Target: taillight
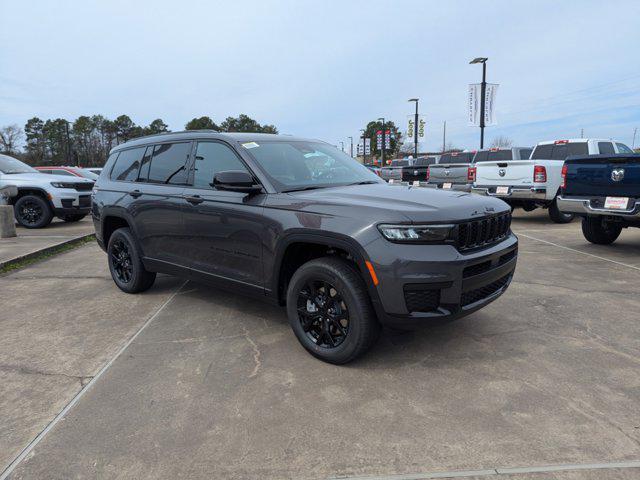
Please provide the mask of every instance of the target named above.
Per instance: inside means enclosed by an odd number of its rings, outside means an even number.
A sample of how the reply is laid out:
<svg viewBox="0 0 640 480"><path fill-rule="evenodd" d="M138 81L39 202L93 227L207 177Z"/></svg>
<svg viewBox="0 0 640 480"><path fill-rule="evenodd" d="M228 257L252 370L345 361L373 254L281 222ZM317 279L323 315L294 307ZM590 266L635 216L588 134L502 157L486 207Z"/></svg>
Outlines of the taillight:
<svg viewBox="0 0 640 480"><path fill-rule="evenodd" d="M561 186L562 190L566 188L566 180L567 172L568 168L567 165L563 165L561 172L562 181Z"/></svg>
<svg viewBox="0 0 640 480"><path fill-rule="evenodd" d="M426 181L429 181L430 175L430 167L428 167L426 173Z"/></svg>
<svg viewBox="0 0 640 480"><path fill-rule="evenodd" d="M474 182L476 178L476 167L468 167L468 174L467 178L468 182Z"/></svg>
<svg viewBox="0 0 640 480"><path fill-rule="evenodd" d="M547 181L546 168L543 166L539 165L535 165L534 167L534 171L533 178L534 183L544 183Z"/></svg>

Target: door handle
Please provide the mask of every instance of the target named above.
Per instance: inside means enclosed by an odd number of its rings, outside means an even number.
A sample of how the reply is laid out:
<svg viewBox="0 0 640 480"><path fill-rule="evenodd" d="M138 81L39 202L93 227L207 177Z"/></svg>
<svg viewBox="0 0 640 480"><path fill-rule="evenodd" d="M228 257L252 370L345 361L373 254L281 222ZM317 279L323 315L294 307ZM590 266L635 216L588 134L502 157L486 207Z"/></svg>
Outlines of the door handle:
<svg viewBox="0 0 640 480"><path fill-rule="evenodd" d="M141 191L136 189L137 190L130 191L129 194L131 197L136 198L140 197L142 194L142 192Z"/></svg>
<svg viewBox="0 0 640 480"><path fill-rule="evenodd" d="M194 205L202 203L205 200L198 195L195 195L191 196L186 196L184 197L186 201Z"/></svg>

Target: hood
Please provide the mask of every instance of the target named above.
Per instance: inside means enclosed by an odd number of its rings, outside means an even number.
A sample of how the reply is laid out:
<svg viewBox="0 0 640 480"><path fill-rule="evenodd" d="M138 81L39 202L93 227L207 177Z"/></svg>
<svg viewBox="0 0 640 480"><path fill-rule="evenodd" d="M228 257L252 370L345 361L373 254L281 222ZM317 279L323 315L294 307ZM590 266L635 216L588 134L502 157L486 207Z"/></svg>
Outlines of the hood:
<svg viewBox="0 0 640 480"><path fill-rule="evenodd" d="M420 187L380 184L328 188L288 193L297 201L291 204L291 208L320 213L333 213L337 215L356 215L368 213L386 221L391 218L399 222L454 222L510 210L506 203L496 198L479 196L468 193Z"/></svg>
<svg viewBox="0 0 640 480"><path fill-rule="evenodd" d="M42 173L30 172L32 173L8 174L3 176L3 181L9 184L13 183L13 181L17 181L26 183L35 181L39 183L44 182L55 182L78 183L93 183L93 181L82 177Z"/></svg>

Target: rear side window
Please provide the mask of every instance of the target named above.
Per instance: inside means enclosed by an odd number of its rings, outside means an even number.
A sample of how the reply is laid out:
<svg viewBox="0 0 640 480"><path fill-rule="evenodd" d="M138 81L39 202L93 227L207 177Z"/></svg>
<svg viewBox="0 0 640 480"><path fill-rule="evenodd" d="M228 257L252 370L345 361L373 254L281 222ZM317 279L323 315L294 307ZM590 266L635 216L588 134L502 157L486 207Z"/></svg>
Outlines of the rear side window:
<svg viewBox="0 0 640 480"><path fill-rule="evenodd" d="M598 142L598 149L600 154L604 154L608 155L615 154L615 151L612 143L610 142Z"/></svg>
<svg viewBox="0 0 640 480"><path fill-rule="evenodd" d="M119 154L111 173L111 179L119 181L136 181L138 177L138 172L140 167L140 163L146 147L140 147L121 151Z"/></svg>
<svg viewBox="0 0 640 480"><path fill-rule="evenodd" d="M243 171L247 171L245 166L232 149L222 143L212 142L198 142L195 160L194 175L193 186L199 188L210 188L215 174L221 171L238 170Z"/></svg>
<svg viewBox="0 0 640 480"><path fill-rule="evenodd" d="M156 145L153 150L153 155L148 176L148 182L152 183L171 184L185 184L187 179L186 161L191 147L191 141L184 143L171 143Z"/></svg>
<svg viewBox="0 0 640 480"><path fill-rule="evenodd" d="M542 159L565 160L567 157L575 155L588 155L588 146L586 142L577 142L573 143L564 143L539 145L534 148L531 159Z"/></svg>
<svg viewBox="0 0 640 480"><path fill-rule="evenodd" d="M634 153L627 145L619 143L616 143L616 147L617 146L620 153L630 153L630 154Z"/></svg>

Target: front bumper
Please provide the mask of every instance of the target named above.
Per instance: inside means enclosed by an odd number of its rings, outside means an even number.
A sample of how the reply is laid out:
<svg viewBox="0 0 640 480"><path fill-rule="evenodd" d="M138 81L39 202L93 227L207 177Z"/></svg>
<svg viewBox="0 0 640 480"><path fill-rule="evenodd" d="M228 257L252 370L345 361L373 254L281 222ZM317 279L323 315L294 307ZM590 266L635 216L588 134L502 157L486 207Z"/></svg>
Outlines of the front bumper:
<svg viewBox="0 0 640 480"><path fill-rule="evenodd" d="M511 199L517 199L538 201L542 201L546 200L546 187L509 187L509 190L507 194L497 194L496 192L497 186L483 187L473 186L471 190L474 193L487 196L491 196L500 198L504 200Z"/></svg>
<svg viewBox="0 0 640 480"><path fill-rule="evenodd" d="M574 213L582 215L590 215L617 216L638 219L640 219L640 201L636 200L631 208L626 210L615 210L598 207L593 206L593 202L591 198L566 198L558 195L557 202L558 207L562 212L569 213Z"/></svg>
<svg viewBox="0 0 640 480"><path fill-rule="evenodd" d="M438 321L451 320L465 316L487 305L504 293L511 281L517 263L517 237L512 234L504 240L490 247L471 253L461 254L453 246L439 245L411 245L390 243L384 256L373 264L380 283L377 287L376 311L382 324L403 328L413 328Z"/></svg>

